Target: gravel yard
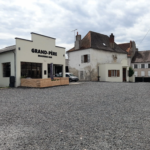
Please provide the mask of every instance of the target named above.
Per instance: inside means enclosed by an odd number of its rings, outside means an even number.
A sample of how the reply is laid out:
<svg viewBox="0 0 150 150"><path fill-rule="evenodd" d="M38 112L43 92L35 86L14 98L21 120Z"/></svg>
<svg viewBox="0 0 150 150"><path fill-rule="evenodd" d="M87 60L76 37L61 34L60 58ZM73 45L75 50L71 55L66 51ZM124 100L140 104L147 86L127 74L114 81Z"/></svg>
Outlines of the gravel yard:
<svg viewBox="0 0 150 150"><path fill-rule="evenodd" d="M0 150L150 150L150 83L118 83L96 82L86 82L86 83L40 89L28 88L0 89Z"/></svg>

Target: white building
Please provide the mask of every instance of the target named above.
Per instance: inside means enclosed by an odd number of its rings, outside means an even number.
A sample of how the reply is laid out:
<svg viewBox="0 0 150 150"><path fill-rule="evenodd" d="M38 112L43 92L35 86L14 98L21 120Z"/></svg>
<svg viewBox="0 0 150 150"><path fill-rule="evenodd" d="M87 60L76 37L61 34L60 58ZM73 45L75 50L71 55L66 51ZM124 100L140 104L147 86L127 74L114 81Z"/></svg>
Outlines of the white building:
<svg viewBox="0 0 150 150"><path fill-rule="evenodd" d="M32 40L28 40L19 38L15 38L16 42L14 46L10 46L3 49L0 49L0 87L2 87L9 86L10 82L10 76L14 76L15 80L15 87L21 86L20 85L20 79L25 77L26 78L49 78L52 73L52 71L54 75L61 72L64 78L65 76L65 48L57 46L55 46L55 38L53 38L32 32L31 35Z"/></svg>
<svg viewBox="0 0 150 150"><path fill-rule="evenodd" d="M100 76L100 81L121 82L125 81L129 81L128 72L129 68L129 64L127 56L127 52L126 52L119 47L114 41L114 36L112 33L109 38L107 35L100 34L95 32L89 31L85 37L81 40L81 35L77 34L75 44L75 46L71 49L67 51L68 55L69 63L69 71L79 77L80 80L89 80L96 81L98 80L98 76Z"/></svg>

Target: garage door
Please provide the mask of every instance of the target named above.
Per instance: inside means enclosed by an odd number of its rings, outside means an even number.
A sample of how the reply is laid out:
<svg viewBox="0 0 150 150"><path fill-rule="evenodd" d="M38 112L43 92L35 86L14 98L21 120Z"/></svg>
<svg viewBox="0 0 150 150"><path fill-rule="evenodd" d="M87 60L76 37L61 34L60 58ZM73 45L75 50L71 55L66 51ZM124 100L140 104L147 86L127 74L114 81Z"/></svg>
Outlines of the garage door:
<svg viewBox="0 0 150 150"><path fill-rule="evenodd" d="M135 77L135 82L150 82L150 77Z"/></svg>

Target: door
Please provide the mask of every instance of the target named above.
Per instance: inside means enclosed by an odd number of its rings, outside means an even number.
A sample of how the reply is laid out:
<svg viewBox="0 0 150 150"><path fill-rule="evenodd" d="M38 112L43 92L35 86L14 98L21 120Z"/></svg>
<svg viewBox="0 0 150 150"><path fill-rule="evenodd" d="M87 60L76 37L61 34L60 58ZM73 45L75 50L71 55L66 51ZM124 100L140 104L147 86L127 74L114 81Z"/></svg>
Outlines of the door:
<svg viewBox="0 0 150 150"><path fill-rule="evenodd" d="M123 82L126 82L126 68L123 68Z"/></svg>

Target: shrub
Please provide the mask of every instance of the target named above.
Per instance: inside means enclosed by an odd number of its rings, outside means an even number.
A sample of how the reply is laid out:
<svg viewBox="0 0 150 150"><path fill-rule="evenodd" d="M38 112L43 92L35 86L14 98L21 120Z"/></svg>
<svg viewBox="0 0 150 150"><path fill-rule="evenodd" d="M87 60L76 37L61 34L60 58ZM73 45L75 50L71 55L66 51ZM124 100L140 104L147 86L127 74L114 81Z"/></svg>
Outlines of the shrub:
<svg viewBox="0 0 150 150"><path fill-rule="evenodd" d="M134 73L134 71L132 67L129 67L129 77L133 77L132 76Z"/></svg>

